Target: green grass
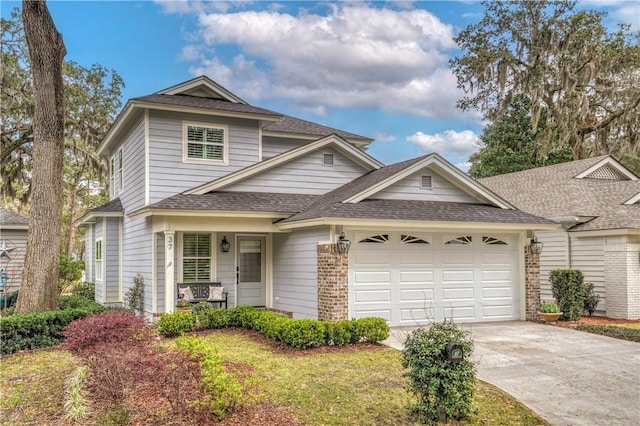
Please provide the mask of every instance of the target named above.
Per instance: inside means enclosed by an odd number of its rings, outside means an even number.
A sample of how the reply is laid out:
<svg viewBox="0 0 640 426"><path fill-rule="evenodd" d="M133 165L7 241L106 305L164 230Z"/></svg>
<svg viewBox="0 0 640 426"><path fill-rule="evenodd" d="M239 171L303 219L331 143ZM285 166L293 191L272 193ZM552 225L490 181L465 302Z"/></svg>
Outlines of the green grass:
<svg viewBox="0 0 640 426"><path fill-rule="evenodd" d="M241 333L227 330L200 335L227 360L248 363L259 380L267 402L284 408L308 425L414 425L405 408L411 397L405 389L400 352L389 348L360 348L351 351L307 352L292 355L260 343ZM78 364L72 356L58 348L24 352L2 357L0 408L2 425L65 424L63 407L64 383ZM548 424L513 398L496 388L483 382L478 382L475 404L478 412L463 425L544 425ZM94 421L101 414L95 413Z"/></svg>

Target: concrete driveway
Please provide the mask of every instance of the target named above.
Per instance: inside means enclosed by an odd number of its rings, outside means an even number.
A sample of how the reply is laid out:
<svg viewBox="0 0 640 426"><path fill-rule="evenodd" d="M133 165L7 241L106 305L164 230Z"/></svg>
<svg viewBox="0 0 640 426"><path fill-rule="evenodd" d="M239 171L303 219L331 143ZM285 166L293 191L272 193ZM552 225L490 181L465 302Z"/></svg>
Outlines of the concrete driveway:
<svg viewBox="0 0 640 426"><path fill-rule="evenodd" d="M477 377L502 389L513 396L554 425L640 425L640 343L636 343L547 325L528 322L466 323L462 327L472 332L475 345L474 358L477 362ZM399 350L411 328L394 328L390 339L383 342Z"/></svg>

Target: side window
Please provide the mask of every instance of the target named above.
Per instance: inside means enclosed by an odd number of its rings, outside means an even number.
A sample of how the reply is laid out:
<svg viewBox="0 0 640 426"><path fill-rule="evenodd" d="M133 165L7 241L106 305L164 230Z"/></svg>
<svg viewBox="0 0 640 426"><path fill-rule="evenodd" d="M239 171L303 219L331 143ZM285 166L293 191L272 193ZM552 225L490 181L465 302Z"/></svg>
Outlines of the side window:
<svg viewBox="0 0 640 426"><path fill-rule="evenodd" d="M121 147L118 152L118 182L120 194L123 190L123 180L124 182L123 173L123 150Z"/></svg>
<svg viewBox="0 0 640 426"><path fill-rule="evenodd" d="M101 281L103 277L102 278L103 264L103 258L102 241L101 237L95 241L95 263L96 267L95 276L97 281Z"/></svg>

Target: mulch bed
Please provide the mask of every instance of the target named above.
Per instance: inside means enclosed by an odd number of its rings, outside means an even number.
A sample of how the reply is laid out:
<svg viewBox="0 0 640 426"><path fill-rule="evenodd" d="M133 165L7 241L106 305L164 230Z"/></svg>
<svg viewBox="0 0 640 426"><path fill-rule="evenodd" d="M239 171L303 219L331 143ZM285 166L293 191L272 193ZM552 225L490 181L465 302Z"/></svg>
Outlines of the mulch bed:
<svg viewBox="0 0 640 426"><path fill-rule="evenodd" d="M632 324L639 324L640 320L615 319L613 318L597 316L586 316L577 321L557 321L556 326L575 329L579 324L598 325L609 325Z"/></svg>

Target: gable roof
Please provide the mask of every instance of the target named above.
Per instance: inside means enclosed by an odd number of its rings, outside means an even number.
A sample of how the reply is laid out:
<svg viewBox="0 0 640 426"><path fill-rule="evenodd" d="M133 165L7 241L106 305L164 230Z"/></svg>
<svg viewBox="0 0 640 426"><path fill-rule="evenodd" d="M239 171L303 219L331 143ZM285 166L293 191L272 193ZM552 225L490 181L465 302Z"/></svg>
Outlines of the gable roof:
<svg viewBox="0 0 640 426"><path fill-rule="evenodd" d="M601 156L593 158L580 160L481 179L480 182L508 200L521 210L535 215L577 223L570 231L578 231L635 228L640 230L640 204L626 204L640 193L640 179L609 156ZM600 179L587 177L599 166L616 164L620 165L614 170L625 170L622 177L627 180L606 178Z"/></svg>
<svg viewBox="0 0 640 426"><path fill-rule="evenodd" d="M26 217L3 208L0 208L0 228L9 229L28 229L29 219Z"/></svg>
<svg viewBox="0 0 640 426"><path fill-rule="evenodd" d="M382 167L381 163L361 150L353 146L338 135L333 134L328 136L290 150L273 157L224 176L215 180L185 191L184 194L203 194L213 191L220 190L230 185L271 169L279 165L301 157L309 153L328 146L333 147L364 167L370 170L378 169Z"/></svg>
<svg viewBox="0 0 640 426"><path fill-rule="evenodd" d="M374 140L370 138L340 130L251 105L204 75L148 95L129 99L124 107L117 117L97 149L99 155L109 154L108 148L121 130L125 129L129 120L136 116L137 112L146 108L220 116L236 117L260 120L260 125L267 135L303 139L315 139L333 134L337 134L352 143L365 146Z"/></svg>

